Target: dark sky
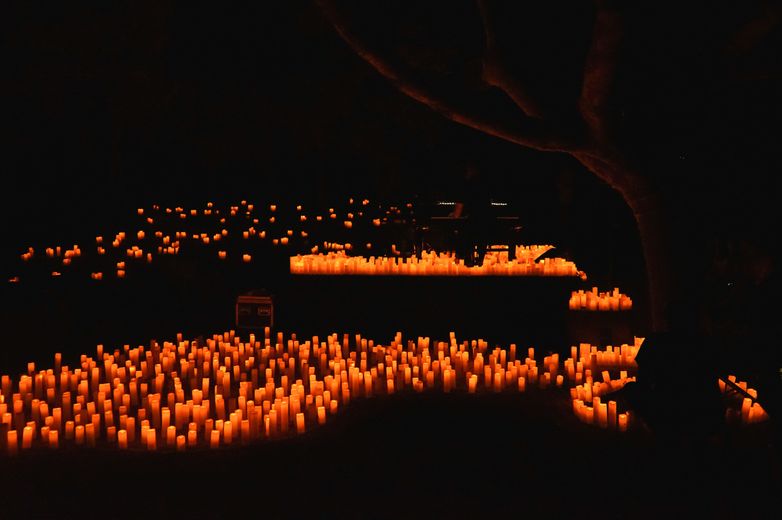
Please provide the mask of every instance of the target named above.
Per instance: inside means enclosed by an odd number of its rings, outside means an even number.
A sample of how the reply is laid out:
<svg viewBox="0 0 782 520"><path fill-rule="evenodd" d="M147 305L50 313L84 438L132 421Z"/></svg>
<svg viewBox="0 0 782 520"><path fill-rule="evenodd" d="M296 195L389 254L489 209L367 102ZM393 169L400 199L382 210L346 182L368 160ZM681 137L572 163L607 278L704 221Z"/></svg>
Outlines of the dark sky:
<svg viewBox="0 0 782 520"><path fill-rule="evenodd" d="M299 195L361 191L386 194L427 183L440 188L440 179L452 177L467 157L479 157L500 184L524 168L559 170L558 161L486 137L453 124L398 93L346 47L310 1L291 0L274 7L265 2L197 7L159 2L83 2L60 4L18 3L5 18L10 61L4 68L1 104L5 129L3 160L8 192L14 194L5 208L29 210L17 226L33 225L54 213L61 214L54 226L80 225L101 214L157 200L183 204L224 197L252 198L256 194L293 192ZM531 177L519 182L537 182Z"/></svg>
<svg viewBox="0 0 782 520"><path fill-rule="evenodd" d="M292 0L273 6L266 2L197 6L160 1L138 2L16 3L5 18L9 60L4 68L1 101L4 128L3 165L7 194L4 208L14 244L43 239L68 239L98 220L111 220L138 206L158 202L173 204L201 203L207 200L263 199L269 195L328 199L344 192L386 197L407 196L423 188L447 194L451 180L459 176L466 160L479 161L497 194L537 193L542 205L556 202L557 177L564 173L569 179L579 167L569 158L529 151L456 125L405 97L350 51L310 1ZM607 190L587 174L579 175L593 190Z"/></svg>
<svg viewBox="0 0 782 520"><path fill-rule="evenodd" d="M592 232L597 243L607 238L597 231L634 225L619 196L568 157L532 151L488 137L448 121L400 93L359 58L342 41L311 1L215 3L152 1L15 2L2 13L6 56L0 83L0 111L3 128L4 219L7 225L6 244L14 254L29 242L71 239L80 233L90 236L96 222L113 222L136 207L157 202L185 205L224 200L282 198L329 201L343 193L385 198L406 197L425 189L446 194L468 161L478 161L497 196L516 200L530 229L550 230L554 239ZM769 165L769 153L751 153L754 145L767 151L774 142L774 132L743 131L749 119L774 119L779 104L770 106L752 100L770 99L769 90L724 96L706 85L676 80L675 73L709 67L710 20L730 21L733 9L707 10L702 5L671 16L670 6L643 3L637 14L630 49L646 60L643 67L630 65L622 101L628 105L627 133L636 132L648 160L673 175L693 164L703 172L688 189L699 190L715 163L736 172ZM470 10L446 9L434 0L421 9L429 22L413 24L403 38L430 40L447 51L453 27L472 27ZM556 70L557 41L541 46L538 62ZM743 178L736 174L733 183L720 187L732 194ZM671 65L674 77L656 73ZM773 52L756 59L774 61Z"/></svg>

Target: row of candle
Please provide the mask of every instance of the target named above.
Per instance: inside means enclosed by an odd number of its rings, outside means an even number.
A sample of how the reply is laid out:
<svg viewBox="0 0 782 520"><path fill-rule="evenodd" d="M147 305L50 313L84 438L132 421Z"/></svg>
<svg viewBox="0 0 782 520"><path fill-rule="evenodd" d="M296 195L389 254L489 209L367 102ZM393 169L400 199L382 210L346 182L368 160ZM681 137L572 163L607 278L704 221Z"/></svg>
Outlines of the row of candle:
<svg viewBox="0 0 782 520"><path fill-rule="evenodd" d="M758 395L757 390L749 387L747 382L738 380L735 375L728 375L727 379L747 393L750 397L742 396L738 393L722 379L718 380L720 390L724 395L734 397L731 401L731 405L726 410L726 419L731 422L737 422L741 424L752 424L762 422L768 420L768 414L757 401Z"/></svg>
<svg viewBox="0 0 782 520"><path fill-rule="evenodd" d="M297 255L290 258L290 272L294 274L361 275L426 275L479 276L494 275L507 276L577 276L585 278L585 274L577 269L575 263L561 258L548 258L536 263L520 263L513 260L504 260L497 256L487 256L482 265L476 266L466 266L463 259L457 259L454 255L445 253L423 252L420 259L414 255L403 257L365 256L348 256L343 250L324 254Z"/></svg>
<svg viewBox="0 0 782 520"><path fill-rule="evenodd" d="M459 342L452 333L447 341L434 342L427 338L404 341L399 332L389 345L379 345L356 334L352 346L348 334L299 341L294 333L287 339L266 329L262 338L251 335L245 343L231 331L213 337L203 342L183 340L180 334L175 342L151 343L150 348L125 346L108 353L99 345L95 357L82 355L76 369L63 365L60 353L55 356L53 369L37 370L34 363L28 364L28 373L14 379L3 375L0 386L0 440L8 454L35 446L106 445L122 449L183 450L198 447L217 447L304 432L325 421L355 399L407 391L421 392L426 390L480 392L525 391L529 385L541 388L564 385L558 354L546 356L539 367L532 347L522 355L512 343L508 349L490 348L483 339Z"/></svg>
<svg viewBox="0 0 782 520"><path fill-rule="evenodd" d="M623 344L619 346L607 346L602 349L589 343L581 343L577 346L572 346L569 358L565 360L564 366L569 379L576 383L570 389L573 411L580 421L604 428L616 430L623 432L627 430L631 415L630 410L619 414L616 402L612 400L604 404L600 398L622 388L627 382L635 381L635 376L629 376L629 372L637 368L636 357L644 341L643 337L635 337L632 344ZM619 370L618 377L611 378L611 370ZM599 382L593 377L599 373L600 377Z"/></svg>
<svg viewBox="0 0 782 520"><path fill-rule="evenodd" d="M508 261L507 256L487 254L482 266L466 267L462 261L453 260L428 262L402 258L401 274L497 275L566 276L580 276L585 279L585 274L577 270L575 264L560 258L547 259L542 262L534 263L538 257L554 247L550 245L517 245L515 249L515 260ZM227 218L243 217L252 223L248 228L241 231L243 239L259 238L264 240L268 235L266 230L257 230L255 226L262 222L254 213L255 205L242 200L240 204L230 206L227 215L210 202L202 209L162 208L155 203L151 211L138 207L137 212L148 226L153 226L164 215L174 216L179 221L200 215L217 218L220 225L226 225ZM147 244L145 248L135 244L125 248L128 259L141 260L152 263L156 250L156 255L178 255L184 240L191 238L195 242L205 245L219 242L228 235L228 230L223 227L218 233L190 233L183 231L165 233L160 229L139 229L134 236L140 242L154 237L153 245ZM364 217L371 220L372 225L377 226L387 223L389 219L401 215L400 207L394 206L386 209L383 216L379 217L364 212L373 208L365 198L359 203L351 198L342 220L345 228L352 228L355 220ZM65 249L61 246L46 248L47 257L60 258L65 250L62 263L68 266L73 258L81 256L80 246L76 245L71 249ZM288 245L290 240L297 236L308 237L307 230L288 229L282 236L269 239L273 245ZM378 266L370 266L361 273L377 272L384 274L400 270L380 258ZM353 245L326 241L323 245L325 250L351 250ZM116 233L110 244L118 250L128 238L128 234L123 231ZM107 249L103 236L96 236L96 248L98 255L106 255ZM278 215L276 203L268 206L268 222L274 224ZM299 222L306 222L312 219L303 213L302 205L297 205L296 210ZM31 260L36 252L31 246L21 257L25 261ZM252 262L252 256L248 250L237 255L244 262ZM340 218L334 208L328 208L327 216L332 220ZM103 271L93 271L90 276L94 280L103 280ZM217 252L218 259L225 260L230 257L224 248ZM116 270L116 278L125 278L125 268ZM394 256L402 256L392 243L390 250ZM350 272L356 272L351 266L358 261L350 261L346 269ZM51 276L59 276L63 273L59 270L51 270ZM323 221L323 215L315 215L313 219L317 222ZM318 245L310 249L313 254L318 253ZM8 281L19 282L19 276L14 276ZM342 262L337 260L336 270L340 271ZM366 250L373 248L371 243L366 243ZM409 203L405 206L410 210L413 204Z"/></svg>
<svg viewBox="0 0 782 520"><path fill-rule="evenodd" d="M618 288L614 288L612 292L599 292L596 286L589 291L580 290L572 292L568 305L570 310L609 311L617 311L630 310L632 307L632 299L628 296L620 292Z"/></svg>
<svg viewBox="0 0 782 520"><path fill-rule="evenodd" d="M244 239L268 239L272 245L288 245L291 240L297 237L306 238L310 235L306 229L294 231L293 226L278 237L271 237L272 231L258 230L254 227L261 223L261 217L252 212L257 209L255 205L242 200L240 204L230 206L227 213L217 208L210 201L205 208L187 210L181 207L171 208L161 208L158 204L153 205L151 212L144 208L137 208L137 214L143 218L146 226L158 225L162 216L174 217L178 223L190 217L207 216L215 219L218 224L225 226L230 218L243 218L252 223L240 232ZM191 233L184 231L177 231L173 234L164 232L160 229L139 229L135 234L135 238L140 242L152 236L157 244L147 245L146 250L138 245L132 245L126 248L126 256L131 259L144 259L147 263L151 263L155 255L178 255L183 241L190 238L195 242L205 245L218 242L229 234L224 226L218 233L209 232ZM341 216L331 207L325 215L332 220L343 219L342 223L345 228L353 228L353 223L364 217L374 226L384 225L389 218L400 213L399 207L394 206L384 210L383 206L370 206L368 198L361 200L350 198L345 213ZM46 257L58 260L63 266L71 265L72 259L83 256L79 246L67 249L60 245L46 248ZM322 222L324 215L305 215L301 205L296 205L297 222L304 223L309 221ZM119 249L128 238L128 234L123 231L117 233L111 241L111 248ZM95 238L97 255L105 255L109 249L102 235ZM267 218L269 224L276 224L278 217L277 204L269 204ZM19 256L26 262L31 261L35 256L35 249L30 247ZM103 279L103 271L93 271L91 277L94 281ZM227 252L221 249L218 253L218 258L224 260L228 258ZM246 262L250 251L246 251L236 256ZM50 271L52 276L61 276L60 267ZM20 278L17 274L7 280L12 283L19 282ZM123 278L125 273L117 269L117 277ZM381 217L374 216L380 211ZM367 244L367 248L371 248L371 244Z"/></svg>

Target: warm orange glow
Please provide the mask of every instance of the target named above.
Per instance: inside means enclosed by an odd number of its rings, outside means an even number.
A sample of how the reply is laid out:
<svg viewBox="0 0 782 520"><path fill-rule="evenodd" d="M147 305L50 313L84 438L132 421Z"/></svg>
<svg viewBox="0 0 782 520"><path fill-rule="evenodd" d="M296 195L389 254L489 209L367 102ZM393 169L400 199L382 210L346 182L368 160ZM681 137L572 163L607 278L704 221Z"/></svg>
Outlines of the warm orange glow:
<svg viewBox="0 0 782 520"><path fill-rule="evenodd" d="M203 342L184 340L181 334L173 341L108 352L99 344L95 357L84 355L75 369L62 365L61 355L54 358L57 371L40 369L30 362L27 373L15 380L3 375L0 396L0 417L10 433L6 436L8 454L33 448L83 445L154 451L228 446L305 432L336 414L355 399L409 392L435 391L480 393L493 392L524 392L530 384L542 389L565 382L557 353L536 361L534 349L528 349L526 358L518 360L516 346L491 348L483 339L459 342L452 332L447 341L432 341L428 336L406 341L399 332L387 346L362 337L332 334L324 338L286 339L281 331L273 335L267 327L261 338L251 334L244 342L231 331L213 336ZM601 403L600 396L613 381L591 382L591 375L618 352L620 362L631 362L640 344L640 338L635 344L601 350L582 344L578 371L587 381L571 389L576 414L583 420L605 428L626 429L628 415L619 413L614 402Z"/></svg>
<svg viewBox="0 0 782 520"><path fill-rule="evenodd" d="M554 249L554 245L517 245L515 248L515 259L520 262L533 262L550 250Z"/></svg>
<svg viewBox="0 0 782 520"><path fill-rule="evenodd" d="M618 288L614 288L612 292L598 292L597 287L593 287L591 291L586 292L582 290L574 291L573 292L569 301L569 309L574 310L607 311L631 310L632 306L632 301L630 297L621 293Z"/></svg>
<svg viewBox="0 0 782 520"><path fill-rule="evenodd" d="M304 274L419 275L462 275L469 276L492 275L519 276L583 276L573 262L560 258L548 258L535 263L520 263L493 253L486 253L483 265L469 267L465 265L463 260L457 259L451 254L443 253L423 252L420 259L415 256L403 257L379 257L348 256L342 250L325 254L297 255L290 258L290 272L296 274ZM327 245L326 249L337 249Z"/></svg>
<svg viewBox="0 0 782 520"><path fill-rule="evenodd" d="M729 404L726 410L726 419L730 422L737 422L743 424L752 424L766 421L769 417L767 413L757 401L758 395L757 390L749 387L747 382L738 380L735 375L729 375L727 379L752 397L744 396L736 391L722 379L718 380L719 388L724 395L729 398Z"/></svg>

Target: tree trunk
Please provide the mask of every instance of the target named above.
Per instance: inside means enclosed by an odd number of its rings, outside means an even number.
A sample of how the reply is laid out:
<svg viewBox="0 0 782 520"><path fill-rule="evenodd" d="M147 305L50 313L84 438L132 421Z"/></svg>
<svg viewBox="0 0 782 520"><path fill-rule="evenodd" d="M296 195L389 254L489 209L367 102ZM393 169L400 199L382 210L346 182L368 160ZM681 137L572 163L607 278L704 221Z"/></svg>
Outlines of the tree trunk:
<svg viewBox="0 0 782 520"><path fill-rule="evenodd" d="M665 321L665 307L678 287L683 287L675 282L678 267L675 262L678 249L675 244L681 241L672 236L675 229L668 215L670 209L654 187L644 180L651 177L626 165L625 161L616 158L610 153L603 154L607 159L597 159L595 155L572 153L574 157L591 172L608 184L620 194L633 213L642 246L647 277L649 323L653 331L663 330L667 325Z"/></svg>

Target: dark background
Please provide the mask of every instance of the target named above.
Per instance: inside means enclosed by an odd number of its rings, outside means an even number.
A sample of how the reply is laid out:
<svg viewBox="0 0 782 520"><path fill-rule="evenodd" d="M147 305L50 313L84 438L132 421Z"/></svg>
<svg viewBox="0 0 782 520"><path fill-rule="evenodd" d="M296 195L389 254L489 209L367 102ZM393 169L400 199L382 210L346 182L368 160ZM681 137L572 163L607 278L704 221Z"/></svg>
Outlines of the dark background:
<svg viewBox="0 0 782 520"><path fill-rule="evenodd" d="M310 1L231 4L166 2L16 2L3 7L0 103L4 279L17 274L20 254L31 244L39 251L50 245L90 244L96 234L123 230L138 206L249 202L298 201L327 207L347 195L397 201L425 190L447 197L468 160L478 163L497 197L517 203L528 243L552 242L605 290L617 284L643 305L643 262L633 217L618 195L569 157L526 150L455 125L401 94L349 50ZM147 492L137 511L154 515L214 516L226 511L257 511L257 505L236 497L265 497L274 516L296 517L299 509L327 516L348 508L347 517L458 516L526 511L565 516L651 517L688 509L726 516L744 514L748 502L761 511L773 481L761 451L741 451L764 441L740 439L736 452L711 451L674 469L641 435L622 440L597 435L563 410L550 410L551 401L567 403L567 395L520 400L503 396L483 406L448 400L370 404L313 437L229 453L205 453L193 458L38 453L12 462L0 483L12 515L75 516L90 501L97 501L91 516L103 516L128 489ZM747 91L714 90L696 81L655 82L661 69L692 70L708 66L710 23L728 21L740 4L717 8L710 3L648 2L636 18L634 50L647 61L626 75L627 130L665 175L696 170L695 180L679 187L698 213L701 190L720 190L728 213L771 222L778 160L778 77ZM92 352L94 341L79 324L92 319L79 309L99 306L107 324L106 336L126 334L130 343L171 334L193 315L193 302L219 294L205 309L223 308L229 322L235 286L219 286L251 272L220 273L203 266L172 264L149 278L150 286L112 284L84 291L72 283L2 292L4 340L1 373L22 371L22 359L50 360L53 345L64 335L74 341L73 352ZM458 27L471 12L432 2L422 15L432 27ZM113 322L102 298L131 313ZM411 503L428 505L411 509L396 498L412 488ZM541 47L541 64L558 52L555 44ZM356 496L357 508L335 502L338 496ZM29 308L46 315L54 310L60 317L44 323ZM779 58L770 51L754 58L762 64ZM303 499L292 491L297 484L311 491ZM62 329L41 326L59 320L68 326ZM207 274L204 286L194 282L198 272ZM725 468L740 481L720 478ZM137 515L133 506L115 516ZM496 286L489 291L499 298L507 296ZM196 497L209 484L213 494ZM180 506L177 496L194 494Z"/></svg>
<svg viewBox="0 0 782 520"><path fill-rule="evenodd" d="M0 99L5 137L3 145L5 246L14 254L36 243L92 237L96 224L120 222L138 206L154 203L177 205L269 198L318 201L327 206L346 194L400 200L424 190L447 197L467 160L477 163L488 179L493 196L518 202L529 238L549 241L563 247L577 247L582 240L614 247L619 240L630 256L638 256L638 244L628 240L634 223L619 197L568 157L526 150L453 124L401 94L349 50L311 2L296 0L275 5L242 3L229 6L159 2L81 2L65 6L52 3L13 3L4 16L7 56ZM590 248L580 247L576 256L592 274L604 267L587 256ZM438 23L464 18L458 8Z"/></svg>
<svg viewBox="0 0 782 520"><path fill-rule="evenodd" d="M478 166L493 198L510 202L522 221L524 243L555 243L556 254L574 260L603 291L619 286L643 308L645 293L642 256L632 216L620 196L568 156L524 149L452 123L400 93L347 47L311 2L295 0L274 5L245 3L222 6L206 3L137 2L56 4L15 3L4 19L9 61L3 69L1 104L6 137L2 159L5 173L3 277L22 275L20 286L5 294L4 324L12 330L11 337L29 346L4 352L8 370L17 370L25 358L47 360L53 345L76 354L98 343L136 343L182 330L208 334L230 327L235 293L254 285L278 291L279 301L296 301L301 293L286 289L278 274L267 280L243 266L229 273L219 266L190 259L163 260L143 284L105 282L105 289L39 276L41 284L32 288L18 255L32 245L41 255L45 246L79 244L89 254L95 236L137 229L136 208L153 205L203 207L208 200L222 207L246 199L262 207L269 202L320 207L337 206L350 196L394 203L415 200L418 194L451 199L468 162ZM465 26L471 13L460 7L434 12L436 1L422 13L437 40L462 45L436 28ZM516 289L493 281L493 305L523 300ZM491 309L474 290L460 299ZM382 310L383 330L393 327L394 316ZM391 299L390 307L405 305L400 290ZM497 340L515 342L518 338L503 334ZM432 334L436 331L414 330L412 334Z"/></svg>

